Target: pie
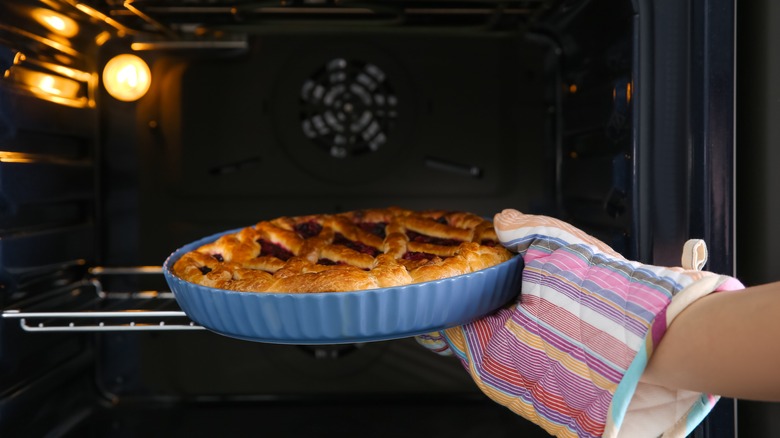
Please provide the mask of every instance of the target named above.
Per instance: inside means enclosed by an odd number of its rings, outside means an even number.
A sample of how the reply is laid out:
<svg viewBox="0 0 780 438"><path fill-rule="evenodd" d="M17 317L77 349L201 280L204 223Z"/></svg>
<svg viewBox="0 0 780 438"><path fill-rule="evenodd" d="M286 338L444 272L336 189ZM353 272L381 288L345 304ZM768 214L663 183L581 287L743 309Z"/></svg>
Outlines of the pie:
<svg viewBox="0 0 780 438"><path fill-rule="evenodd" d="M384 209L357 210L343 213L285 217L264 221L228 234L183 255L173 266L173 273L186 281L215 288L249 292L273 292L298 293L355 291L413 284L470 273L496 265L510 259L512 254L498 243L492 222L472 213L435 210L419 211L391 207Z"/></svg>

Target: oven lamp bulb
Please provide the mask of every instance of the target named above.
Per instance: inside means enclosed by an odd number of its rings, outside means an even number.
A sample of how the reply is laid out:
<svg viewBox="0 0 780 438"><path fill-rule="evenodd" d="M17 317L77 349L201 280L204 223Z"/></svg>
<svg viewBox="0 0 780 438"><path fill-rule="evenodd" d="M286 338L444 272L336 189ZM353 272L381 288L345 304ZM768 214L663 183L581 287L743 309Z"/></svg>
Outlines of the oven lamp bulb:
<svg viewBox="0 0 780 438"><path fill-rule="evenodd" d="M106 89L111 96L119 100L129 102L137 100L144 96L150 87L151 81L151 72L146 62L136 55L128 54L121 54L111 59L104 68L103 73L103 82Z"/></svg>

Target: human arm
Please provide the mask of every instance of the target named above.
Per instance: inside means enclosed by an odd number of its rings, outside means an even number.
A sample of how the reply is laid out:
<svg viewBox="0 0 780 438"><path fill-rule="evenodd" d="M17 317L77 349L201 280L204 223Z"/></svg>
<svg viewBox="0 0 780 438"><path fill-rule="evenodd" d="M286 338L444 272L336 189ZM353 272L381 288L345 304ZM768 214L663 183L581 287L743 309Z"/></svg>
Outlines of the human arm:
<svg viewBox="0 0 780 438"><path fill-rule="evenodd" d="M736 398L769 401L780 401L780 299L780 281L752 287L739 291L727 291L709 295L698 300L682 311L668 329L661 343L653 353L641 381L670 388L678 388Z"/></svg>

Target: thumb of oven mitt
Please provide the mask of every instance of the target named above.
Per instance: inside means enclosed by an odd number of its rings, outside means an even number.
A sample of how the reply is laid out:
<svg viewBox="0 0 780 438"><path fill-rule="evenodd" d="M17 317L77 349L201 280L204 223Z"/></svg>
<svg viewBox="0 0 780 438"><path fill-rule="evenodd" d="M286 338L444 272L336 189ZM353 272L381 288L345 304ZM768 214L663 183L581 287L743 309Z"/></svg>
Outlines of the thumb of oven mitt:
<svg viewBox="0 0 780 438"><path fill-rule="evenodd" d="M715 291L740 289L745 286L732 277L699 271L706 261L706 247L702 241L691 240L685 246L681 268L670 268L647 265L625 259L605 244L570 225L554 218L522 214L515 210L505 210L496 216L494 222L499 239L504 246L523 257L522 288L518 300L475 322L418 337L417 342L442 354L453 354L460 359L480 389L493 400L540 426L552 435L563 437L682 437L690 433L715 405L717 396L650 385L639 381L648 360L676 315L695 300Z"/></svg>

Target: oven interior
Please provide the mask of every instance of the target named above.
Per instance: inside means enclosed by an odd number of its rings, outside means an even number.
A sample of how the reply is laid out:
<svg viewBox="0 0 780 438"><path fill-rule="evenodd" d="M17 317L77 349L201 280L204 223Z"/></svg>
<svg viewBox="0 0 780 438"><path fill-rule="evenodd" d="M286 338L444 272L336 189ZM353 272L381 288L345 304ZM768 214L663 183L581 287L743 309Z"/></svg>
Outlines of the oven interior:
<svg viewBox="0 0 780 438"><path fill-rule="evenodd" d="M331 346L273 345L234 340L203 330L181 314L158 268L171 251L198 238L273 217L389 206L466 210L487 216L507 207L560 217L595 235L628 257L638 257L635 209L636 10L630 1L375 1L296 0L277 2L210 0L23 0L0 3L0 254L0 371L0 428L4 433L49 436L256 436L257 431L288 436L439 436L445 433L455 436L544 436L541 430L481 396L458 362L426 352L413 339ZM145 96L129 103L107 93L102 67L117 54L139 55L151 69L151 86Z"/></svg>

